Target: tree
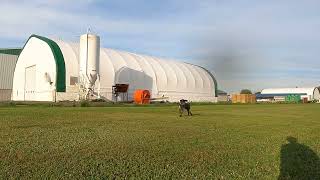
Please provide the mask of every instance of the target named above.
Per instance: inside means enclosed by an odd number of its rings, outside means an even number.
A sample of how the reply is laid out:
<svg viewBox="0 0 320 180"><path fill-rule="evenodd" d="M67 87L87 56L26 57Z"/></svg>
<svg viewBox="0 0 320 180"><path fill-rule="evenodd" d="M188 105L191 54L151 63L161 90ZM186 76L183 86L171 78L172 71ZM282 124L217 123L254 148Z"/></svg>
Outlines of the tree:
<svg viewBox="0 0 320 180"><path fill-rule="evenodd" d="M242 89L240 93L241 94L252 94L252 91L248 89Z"/></svg>

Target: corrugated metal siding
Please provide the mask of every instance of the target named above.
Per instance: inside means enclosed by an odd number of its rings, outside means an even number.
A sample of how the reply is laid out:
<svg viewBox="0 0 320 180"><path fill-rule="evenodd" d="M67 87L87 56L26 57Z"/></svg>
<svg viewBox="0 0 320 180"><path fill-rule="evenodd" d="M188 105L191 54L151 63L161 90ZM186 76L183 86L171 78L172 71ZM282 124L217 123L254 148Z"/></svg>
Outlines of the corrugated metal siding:
<svg viewBox="0 0 320 180"><path fill-rule="evenodd" d="M14 55L0 54L0 89L12 89L13 83L13 78L15 67L18 58L19 57Z"/></svg>
<svg viewBox="0 0 320 180"><path fill-rule="evenodd" d="M0 89L0 101L10 101L11 99L11 94L12 90L11 89L7 90L3 89Z"/></svg>

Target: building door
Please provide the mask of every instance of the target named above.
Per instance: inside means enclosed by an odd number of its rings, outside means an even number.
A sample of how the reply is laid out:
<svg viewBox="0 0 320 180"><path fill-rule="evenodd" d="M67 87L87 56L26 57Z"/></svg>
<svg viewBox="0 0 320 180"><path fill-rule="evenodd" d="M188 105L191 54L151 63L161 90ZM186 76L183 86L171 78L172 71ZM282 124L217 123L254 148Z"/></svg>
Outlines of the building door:
<svg viewBox="0 0 320 180"><path fill-rule="evenodd" d="M24 93L25 91L24 97L25 101L35 101L36 85L36 66L34 65L35 66L30 66L25 68L25 88Z"/></svg>

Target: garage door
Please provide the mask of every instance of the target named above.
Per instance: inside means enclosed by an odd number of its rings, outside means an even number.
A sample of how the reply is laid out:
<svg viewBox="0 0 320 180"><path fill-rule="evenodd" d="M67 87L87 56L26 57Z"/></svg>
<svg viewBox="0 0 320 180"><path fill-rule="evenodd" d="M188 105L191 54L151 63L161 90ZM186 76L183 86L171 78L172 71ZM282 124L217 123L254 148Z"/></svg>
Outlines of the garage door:
<svg viewBox="0 0 320 180"><path fill-rule="evenodd" d="M36 85L36 65L28 67L25 70L25 101L35 101Z"/></svg>

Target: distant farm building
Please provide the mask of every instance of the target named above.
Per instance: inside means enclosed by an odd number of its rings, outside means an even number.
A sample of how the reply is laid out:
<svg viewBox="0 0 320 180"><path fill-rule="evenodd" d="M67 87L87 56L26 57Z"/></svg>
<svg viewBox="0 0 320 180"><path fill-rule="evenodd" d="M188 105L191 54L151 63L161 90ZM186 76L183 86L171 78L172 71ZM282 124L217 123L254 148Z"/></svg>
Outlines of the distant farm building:
<svg viewBox="0 0 320 180"><path fill-rule="evenodd" d="M229 99L227 92L221 91L223 90L218 90L218 102L227 102Z"/></svg>
<svg viewBox="0 0 320 180"><path fill-rule="evenodd" d="M314 87L310 88L285 88L265 89L260 92L262 93L256 95L257 100L261 102L264 101L270 101L281 102L279 101L288 102L297 102L302 101L306 102L315 101L319 101L320 99L320 92L318 88L317 87Z"/></svg>

